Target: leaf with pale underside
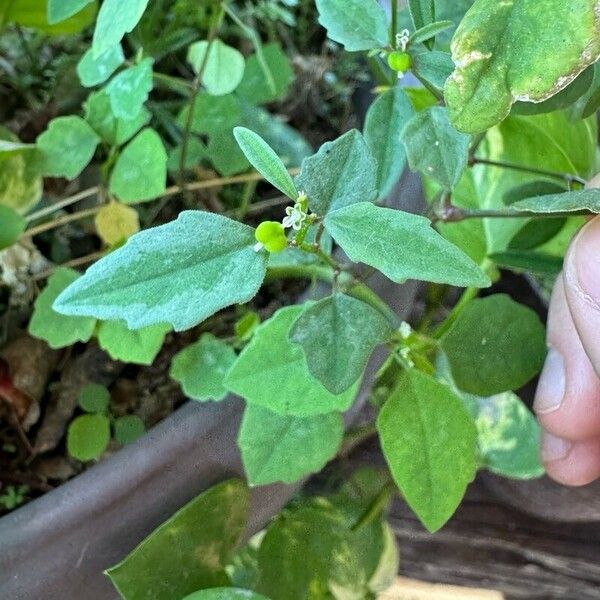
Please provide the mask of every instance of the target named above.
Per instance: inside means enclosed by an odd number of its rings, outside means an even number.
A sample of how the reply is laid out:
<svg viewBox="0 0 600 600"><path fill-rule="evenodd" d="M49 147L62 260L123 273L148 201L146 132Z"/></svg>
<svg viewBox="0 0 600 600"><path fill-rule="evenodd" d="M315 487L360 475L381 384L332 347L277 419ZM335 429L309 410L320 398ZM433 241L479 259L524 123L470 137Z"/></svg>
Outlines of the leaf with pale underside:
<svg viewBox="0 0 600 600"><path fill-rule="evenodd" d="M528 198L511 204L512 208L520 212L529 213L542 213L546 214L559 213L570 213L579 214L592 213L596 214L600 213L600 189L594 188L556 194L550 194Z"/></svg>
<svg viewBox="0 0 600 600"><path fill-rule="evenodd" d="M542 102L561 91L600 56L600 37L598 33L600 18L596 0L508 0L500 2L496 0L477 0L465 16L458 28L452 42L452 56L457 67L446 85L445 96L452 122L459 130L470 133L481 132L504 120L515 101Z"/></svg>
<svg viewBox="0 0 600 600"><path fill-rule="evenodd" d="M267 256L254 250L255 241L254 230L250 227L216 214L197 211L183 211L177 220L162 226L146 230L130 238L127 243L92 266L85 275L62 293L54 304L54 309L63 314L78 316L92 316L104 320L126 320L131 330L159 323L169 323L178 331L189 329L221 309L233 304L247 302L256 294L265 277Z"/></svg>

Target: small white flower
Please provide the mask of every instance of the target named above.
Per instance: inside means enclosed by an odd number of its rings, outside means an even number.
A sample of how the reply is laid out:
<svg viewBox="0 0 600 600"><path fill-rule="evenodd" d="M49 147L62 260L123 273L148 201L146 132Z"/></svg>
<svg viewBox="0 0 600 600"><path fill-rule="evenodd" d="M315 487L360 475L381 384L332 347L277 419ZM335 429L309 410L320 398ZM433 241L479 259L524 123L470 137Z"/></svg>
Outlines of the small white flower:
<svg viewBox="0 0 600 600"><path fill-rule="evenodd" d="M400 350L400 356L407 362L408 366L412 367L414 366L414 362L410 357L410 349L407 347L405 347Z"/></svg>
<svg viewBox="0 0 600 600"><path fill-rule="evenodd" d="M403 321L399 327L399 331L401 338L405 340L409 338L412 332L412 328L408 322L404 321Z"/></svg>
<svg viewBox="0 0 600 600"><path fill-rule="evenodd" d="M293 207L286 207L286 214L287 216L283 219L282 224L284 228L292 228L297 231L301 229L307 217L307 213L303 211L303 207L301 203L297 202Z"/></svg>
<svg viewBox="0 0 600 600"><path fill-rule="evenodd" d="M407 46L410 39L410 33L408 29L404 29L399 33L396 34L396 46L400 48L405 53Z"/></svg>

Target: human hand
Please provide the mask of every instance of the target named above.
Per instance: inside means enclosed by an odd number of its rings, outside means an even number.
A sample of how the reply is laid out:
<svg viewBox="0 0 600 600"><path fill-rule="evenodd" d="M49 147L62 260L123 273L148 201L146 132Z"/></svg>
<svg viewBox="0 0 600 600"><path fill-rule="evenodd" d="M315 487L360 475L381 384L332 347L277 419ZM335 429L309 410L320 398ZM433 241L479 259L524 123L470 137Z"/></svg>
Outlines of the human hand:
<svg viewBox="0 0 600 600"><path fill-rule="evenodd" d="M565 260L563 272L556 281L550 304L547 333L549 351L537 390L534 407L543 429L541 448L541 455L549 476L566 485L584 485L600 477L600 216L587 223L572 241ZM600 174L590 182L589 187L600 187Z"/></svg>

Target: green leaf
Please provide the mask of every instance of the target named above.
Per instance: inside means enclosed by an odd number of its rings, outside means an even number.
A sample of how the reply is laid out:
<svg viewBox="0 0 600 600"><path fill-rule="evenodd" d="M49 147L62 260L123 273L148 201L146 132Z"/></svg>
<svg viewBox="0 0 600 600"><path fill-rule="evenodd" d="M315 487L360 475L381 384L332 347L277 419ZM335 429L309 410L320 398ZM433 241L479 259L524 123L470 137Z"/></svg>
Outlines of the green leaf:
<svg viewBox="0 0 600 600"><path fill-rule="evenodd" d="M509 249L503 252L489 254L489 258L495 262L498 267L513 270L517 272L522 272L524 271L532 273L553 275L555 276L559 274L563 266L563 262L562 258L544 253L522 250Z"/></svg>
<svg viewBox="0 0 600 600"><path fill-rule="evenodd" d="M514 187L509 189L504 193L503 198L504 203L509 206L519 201L536 196L540 196L554 194L559 194L566 191L566 186L559 184L554 181L542 180L535 180Z"/></svg>
<svg viewBox="0 0 600 600"><path fill-rule="evenodd" d="M454 513L476 471L476 431L473 421L460 400L449 388L428 375L413 369L405 373L382 409L377 420L377 425L384 454L393 476L405 499L427 529L432 532L442 527Z"/></svg>
<svg viewBox="0 0 600 600"><path fill-rule="evenodd" d="M303 310L303 306L291 306L278 310L273 317L259 326L250 343L246 346L225 378L225 385L227 389L243 397L251 404L268 409L279 414L300 417L305 417L347 410L353 402L358 386L354 386L342 394L338 395L331 394L321 383L311 376L307 366L303 351L300 347L289 340L289 333L293 324Z"/></svg>
<svg viewBox="0 0 600 600"><path fill-rule="evenodd" d="M249 301L257 292L265 276L267 259L264 253L255 252L254 229L216 214L197 211L183 211L176 221L140 232L128 240L125 245L94 264L83 277L62 293L55 303L55 309L64 314L93 316L105 320L126 320L131 330L159 323L170 323L178 331L189 329L226 306Z"/></svg>
<svg viewBox="0 0 600 600"><path fill-rule="evenodd" d="M93 0L48 0L47 9L47 16L49 24L53 25L69 18L76 14Z"/></svg>
<svg viewBox="0 0 600 600"><path fill-rule="evenodd" d="M376 346L384 342L391 333L390 325L382 314L362 301L339 293L335 294L309 306L303 311L290 330L290 340L301 346L304 352L309 370L332 394L339 394L345 391L361 377L371 354Z"/></svg>
<svg viewBox="0 0 600 600"><path fill-rule="evenodd" d="M215 400L220 401L226 397L227 391L223 384L224 379L227 373L238 357L232 347L207 332L202 335L198 342L188 346L178 353L173 359L170 374L173 379L180 383L185 394L189 397L199 401Z"/></svg>
<svg viewBox="0 0 600 600"><path fill-rule="evenodd" d="M466 395L463 399L474 419L478 434L478 443L480 458L487 469L505 477L520 479L533 479L543 475L544 469L540 461L539 451L540 439L540 427L536 418L514 393L508 392L488 398Z"/></svg>
<svg viewBox="0 0 600 600"><path fill-rule="evenodd" d="M85 385L80 388L78 396L78 403L81 409L89 413L103 414L107 412L110 403L111 397L110 393L106 387L98 384L91 383Z"/></svg>
<svg viewBox="0 0 600 600"><path fill-rule="evenodd" d="M595 0L576 0L566 3L561 0L522 0L518 2L498 2L494 0L477 0L468 12L458 28L452 42L452 55L457 68L446 86L445 97L453 124L460 130L471 133L481 132L500 122L509 114L512 104L516 101L540 102L553 96L565 87L600 55L600 39L597 35L600 19Z"/></svg>
<svg viewBox="0 0 600 600"><path fill-rule="evenodd" d="M259 549L258 557L260 577L257 589L271 598L281 598L287 600L305 600L309 598L369 598L367 588L369 574L362 555L363 538L350 531L344 515L323 498L320 502L286 510L270 525Z"/></svg>
<svg viewBox="0 0 600 600"><path fill-rule="evenodd" d="M454 380L461 390L481 396L489 396L521 387L537 374L542 367L546 353L545 334L544 328L534 311L515 302L506 295L498 294L486 298L473 300L462 311L451 329L442 340L442 346L448 358Z"/></svg>
<svg viewBox="0 0 600 600"><path fill-rule="evenodd" d="M11 208L0 204L0 222L2 226L0 230L0 251L11 246L16 242L25 230L27 223L25 219Z"/></svg>
<svg viewBox="0 0 600 600"><path fill-rule="evenodd" d="M160 526L128 555L122 562L106 571L112 582L123 598L130 600L145 600L150 589L154 600L171 600L184 597L200 589L225 586L229 583L225 569L244 530L248 514L249 491L241 480L228 480L211 488L191 501Z"/></svg>
<svg viewBox="0 0 600 600"><path fill-rule="evenodd" d="M121 41L125 34L131 32L141 18L148 4L149 0L127 0L127 3L120 0L104 0L98 15L96 26L94 31L92 48L95 57L99 56L109 48L116 45Z"/></svg>
<svg viewBox="0 0 600 600"><path fill-rule="evenodd" d="M431 51L421 48L412 48L410 52L412 59L412 71L419 79L428 90L438 98L442 97L446 82L454 70L454 64L449 53L436 50Z"/></svg>
<svg viewBox="0 0 600 600"><path fill-rule="evenodd" d="M117 45L108 49L102 54L95 59L91 48L86 51L77 65L77 71L81 84L85 87L93 87L106 81L125 60L121 45Z"/></svg>
<svg viewBox="0 0 600 600"><path fill-rule="evenodd" d="M570 106L568 111L569 117L572 121L589 117L595 113L600 106L600 63L596 63L593 67L593 77L592 82L588 90Z"/></svg>
<svg viewBox="0 0 600 600"><path fill-rule="evenodd" d="M351 130L336 140L323 144L317 153L303 161L301 173L296 179L296 186L308 195L310 209L317 214L323 216L332 211L360 202L372 202L377 198L378 192L377 187L378 167L363 136L356 130Z"/></svg>
<svg viewBox="0 0 600 600"><path fill-rule="evenodd" d="M438 182L444 189L451 190L456 186L467 166L471 136L457 132L449 122L446 108L436 106L418 113L409 121L402 133L402 139L405 145L409 165L413 171L418 171Z"/></svg>
<svg viewBox="0 0 600 600"><path fill-rule="evenodd" d="M281 415L261 407L249 404L246 408L238 438L238 445L241 451L246 474L251 485L266 485L277 482L282 482L291 484L312 473L318 472L334 457L342 442L344 430L343 419L339 413L333 413L304 418Z"/></svg>
<svg viewBox="0 0 600 600"><path fill-rule="evenodd" d="M290 85L294 79L294 71L287 56L278 44L272 43L265 45L262 49L262 64L257 52L247 59L243 78L235 93L250 104L263 104L283 99L287 94ZM270 74L275 88L271 88L265 72L266 68Z"/></svg>
<svg viewBox="0 0 600 600"><path fill-rule="evenodd" d="M185 600L270 600L265 597L252 591L228 587L226 588L215 588L197 591L183 599Z"/></svg>
<svg viewBox="0 0 600 600"><path fill-rule="evenodd" d="M215 39L211 44L207 41L196 42L189 47L187 59L197 75L203 67L202 82L209 94L217 96L226 95L234 91L243 79L245 64L244 56L237 50L225 44L220 39ZM208 50L208 58L205 57Z"/></svg>
<svg viewBox="0 0 600 600"><path fill-rule="evenodd" d="M361 202L328 214L324 226L352 261L365 263L377 269L394 281L401 282L407 279L415 279L459 286L470 286L485 287L490 285L489 278L470 258L455 246L440 236L432 227L429 219L401 211L376 206L368 202Z"/></svg>
<svg viewBox="0 0 600 600"><path fill-rule="evenodd" d="M83 462L85 462L97 459L104 453L110 441L110 419L104 415L96 414L87 414L75 418L69 425L67 433L67 450L72 457Z"/></svg>
<svg viewBox="0 0 600 600"><path fill-rule="evenodd" d="M572 105L589 90L594 78L594 65L586 69L580 74L568 85L559 92L541 103L521 102L516 102L512 108L512 114L519 114L526 115L547 113L565 109Z"/></svg>
<svg viewBox="0 0 600 600"><path fill-rule="evenodd" d="M76 178L92 159L100 139L93 129L81 118L77 116L67 116L54 119L50 122L48 129L37 138L36 145L43 159L43 171L45 175L56 177L64 177L71 180Z"/></svg>
<svg viewBox="0 0 600 600"><path fill-rule="evenodd" d="M591 188L591 189L580 190L555 194L548 194L525 199L511 204L512 208L518 211L525 212L550 214L553 213L600 213L600 189Z"/></svg>
<svg viewBox="0 0 600 600"><path fill-rule="evenodd" d="M453 21L447 20L432 22L416 30L410 37L409 44L416 44L428 42L434 38L440 33L452 28L454 24Z"/></svg>
<svg viewBox="0 0 600 600"><path fill-rule="evenodd" d="M377 186L379 190L379 197L384 198L389 195L403 172L406 160L405 150L399 139L404 127L414 114L412 106L404 90L398 86L379 96L370 107L367 113L364 130L364 138L378 166L377 173Z"/></svg>
<svg viewBox="0 0 600 600"><path fill-rule="evenodd" d="M207 146L198 138L191 134L188 140L184 168L190 170L199 165L204 159L208 157L209 152ZM169 152L167 164L168 171L177 173L179 170L183 145L179 145Z"/></svg>
<svg viewBox="0 0 600 600"><path fill-rule="evenodd" d="M296 200L298 196L298 192L290 175L284 164L274 151L259 135L248 129L241 127L235 127L234 132L235 138L246 157L258 172L270 183L291 199Z"/></svg>
<svg viewBox="0 0 600 600"><path fill-rule="evenodd" d="M43 182L40 174L38 155L36 147L19 148L21 144L17 136L8 129L0 125L0 141L5 149L0 152L0 205L7 206L20 214L24 214L39 201L42 195Z"/></svg>
<svg viewBox="0 0 600 600"><path fill-rule="evenodd" d="M215 133L210 136L207 151L207 156L212 163L216 171L222 176L227 177L247 171L250 166L249 162L244 154L241 150L233 134L233 131Z"/></svg>
<svg viewBox="0 0 600 600"><path fill-rule="evenodd" d="M157 132L150 128L146 128L137 135L125 148L119 156L110 178L109 191L114 194L124 203L134 203L151 200L163 194L166 188L167 166L167 154L161 139Z"/></svg>
<svg viewBox="0 0 600 600"><path fill-rule="evenodd" d="M153 86L152 67L154 61L150 58L145 58L138 64L122 71L113 78L104 89L109 96L113 114L118 118L128 121L135 120L139 116Z"/></svg>
<svg viewBox="0 0 600 600"><path fill-rule="evenodd" d="M134 364L151 365L154 361L163 344L166 335L170 330L170 326L163 324L154 325L135 330L129 329L124 321L102 321L97 332L100 347L108 353L112 359Z"/></svg>
<svg viewBox="0 0 600 600"><path fill-rule="evenodd" d="M97 2L86 2L84 7L68 18L58 23L49 23L49 0L4 0L0 4L0 12L3 18L3 22L14 22L22 26L34 28L51 35L66 35L78 33L93 22L96 12ZM73 4L68 1L60 3L69 6ZM53 4L59 3L53 0Z"/></svg>
<svg viewBox="0 0 600 600"><path fill-rule="evenodd" d="M567 219L563 218L547 218L533 220L528 223L511 239L508 250L531 250L547 242L559 234L565 226Z"/></svg>
<svg viewBox="0 0 600 600"><path fill-rule="evenodd" d="M408 4L415 30L418 30L428 25L431 25L435 20L435 5L434 0L408 0Z"/></svg>
<svg viewBox="0 0 600 600"><path fill-rule="evenodd" d="M140 129L150 121L151 116L148 110L144 106L135 118L131 120L124 119L116 117L113 112L108 94L103 90L91 94L84 104L85 118L90 125L102 139L112 146L119 146L123 144L133 137Z"/></svg>
<svg viewBox="0 0 600 600"><path fill-rule="evenodd" d="M362 51L386 47L388 43L388 21L384 10L376 0L317 0L316 4L319 14L319 23L326 29L330 38L344 45L347 51Z"/></svg>
<svg viewBox="0 0 600 600"><path fill-rule="evenodd" d="M56 298L70 285L79 279L79 272L63 267L59 267L48 280L47 285L35 301L33 314L28 327L29 333L33 336L45 340L53 349L67 347L77 342L87 342L93 335L96 325L95 319L87 317L75 316L66 316L55 311L52 306Z"/></svg>
<svg viewBox="0 0 600 600"><path fill-rule="evenodd" d="M191 132L198 134L211 134L223 132L231 132L232 128L240 123L242 116L239 100L233 94L222 96L213 96L207 93L200 93L195 99L191 125ZM188 118L190 107L186 106L180 113L177 118L177 124L184 129Z"/></svg>
<svg viewBox="0 0 600 600"><path fill-rule="evenodd" d="M571 124L563 112L528 117L512 116L490 131L479 147L476 157L535 168L541 166L545 169L558 172L572 173L587 178L594 173L597 134L595 121L591 119ZM460 183L453 191L452 200L457 206L489 210L506 210L505 195L517 186L540 181L540 176L519 171L481 165L476 165L466 171ZM478 262L483 261L488 253L502 252L507 248L512 238L524 226L526 219L500 219L468 220L462 222L438 226L445 237L466 251Z"/></svg>
<svg viewBox="0 0 600 600"><path fill-rule="evenodd" d="M304 137L296 130L288 125L281 119L258 107L242 102L242 124L262 137L273 149L287 167L299 167L304 158L312 154L313 149Z"/></svg>
<svg viewBox="0 0 600 600"><path fill-rule="evenodd" d="M146 430L144 423L141 418L135 415L126 415L116 419L114 423L114 436L117 442L123 445L131 444L141 437L142 437Z"/></svg>

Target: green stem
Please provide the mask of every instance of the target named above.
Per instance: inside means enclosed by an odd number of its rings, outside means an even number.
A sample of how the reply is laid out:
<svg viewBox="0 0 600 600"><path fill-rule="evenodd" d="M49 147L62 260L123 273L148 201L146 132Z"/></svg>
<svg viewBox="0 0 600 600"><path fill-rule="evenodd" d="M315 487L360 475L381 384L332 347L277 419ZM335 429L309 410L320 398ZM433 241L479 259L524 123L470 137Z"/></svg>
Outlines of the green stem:
<svg viewBox="0 0 600 600"><path fill-rule="evenodd" d="M377 434L376 424L374 422L370 422L362 426L349 430L344 437L342 445L337 455L337 458L344 458L348 456L353 449L364 442Z"/></svg>
<svg viewBox="0 0 600 600"><path fill-rule="evenodd" d="M351 528L352 531L357 531L367 526L380 516L396 491L396 485L390 480L382 489L370 504L365 511Z"/></svg>
<svg viewBox="0 0 600 600"><path fill-rule="evenodd" d="M183 132L180 160L179 163L179 184L182 190L185 191L185 167L192 124L194 118L196 99L202 84L202 79L207 66L212 47L215 41L223 19L224 11L221 7L209 31L206 51L196 77L193 82L190 99L190 104Z"/></svg>
<svg viewBox="0 0 600 600"><path fill-rule="evenodd" d="M479 292L478 288L471 287L466 289L465 290L457 303L450 312L445 320L437 329L433 335L433 339L440 339L444 334L448 332L466 305L477 296Z"/></svg>
<svg viewBox="0 0 600 600"><path fill-rule="evenodd" d="M248 212L248 211L252 197L253 196L257 186L257 181L249 181L245 183L242 195L240 206L237 212L237 218L240 222L244 220Z"/></svg>
<svg viewBox="0 0 600 600"><path fill-rule="evenodd" d="M434 208L435 212L433 220L437 222L452 223L459 222L470 219L497 218L551 218L596 215L590 211L585 209L577 211L538 212L534 211L520 211L508 208L504 210L466 209L451 204L447 205L442 204Z"/></svg>
<svg viewBox="0 0 600 600"><path fill-rule="evenodd" d="M391 5L391 15L390 38L390 46L395 49L397 49L396 42L396 35L398 32L398 0L392 0Z"/></svg>
<svg viewBox="0 0 600 600"><path fill-rule="evenodd" d="M587 183L585 179L573 174L553 171L502 161L498 161L474 157L469 160L470 167L478 164L513 170L548 177L564 181L569 185L574 182L584 185Z"/></svg>

